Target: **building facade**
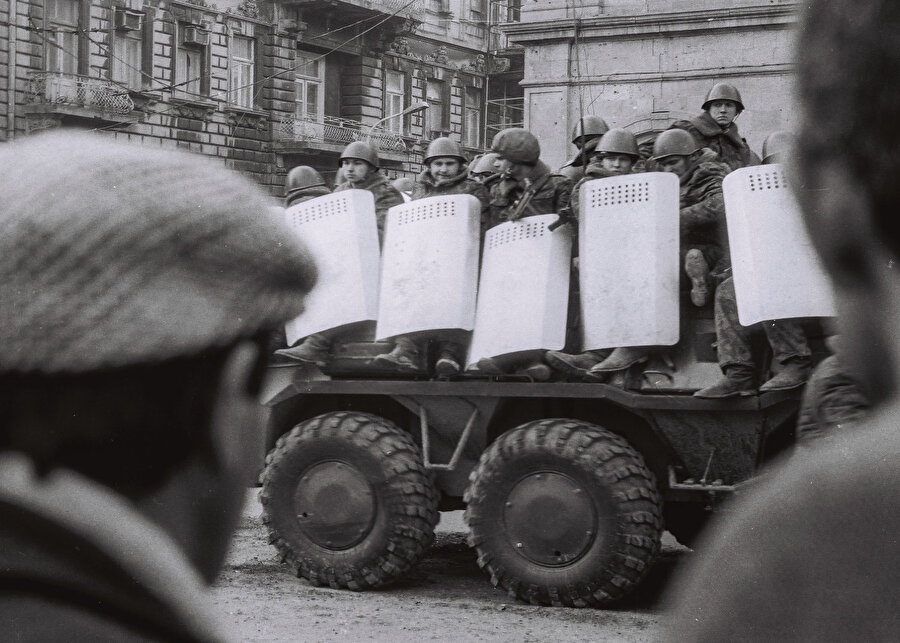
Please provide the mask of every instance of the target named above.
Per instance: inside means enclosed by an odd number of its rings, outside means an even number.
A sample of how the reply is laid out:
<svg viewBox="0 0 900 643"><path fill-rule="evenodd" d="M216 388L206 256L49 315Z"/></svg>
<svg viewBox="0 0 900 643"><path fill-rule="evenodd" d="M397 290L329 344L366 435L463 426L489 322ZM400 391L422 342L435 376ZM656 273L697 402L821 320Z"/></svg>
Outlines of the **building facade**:
<svg viewBox="0 0 900 643"><path fill-rule="evenodd" d="M9 140L55 127L76 127L146 145L179 148L221 159L226 165L253 178L274 195L282 194L286 172L296 165L311 165L333 179L341 150L353 140L368 140L378 147L384 169L390 177L419 172L423 153L431 139L447 134L460 142L469 155L482 151L495 130L522 121L522 49L509 46L497 24L519 19L518 0L434 0L290 0L278 2L182 0L0 0L0 139ZM392 118L423 103L429 108Z"/></svg>
<svg viewBox="0 0 900 643"><path fill-rule="evenodd" d="M575 152L569 135L583 113L600 115L613 127L624 127L637 135L639 142L647 143L675 120L699 115L705 95L715 82L729 82L740 90L746 108L737 121L741 132L757 152L768 132L794 128L799 124L793 97L793 39L800 3L786 0L534 0L523 5L519 22L503 27L510 41L524 46L523 80L525 123L541 140L543 159L556 168Z"/></svg>

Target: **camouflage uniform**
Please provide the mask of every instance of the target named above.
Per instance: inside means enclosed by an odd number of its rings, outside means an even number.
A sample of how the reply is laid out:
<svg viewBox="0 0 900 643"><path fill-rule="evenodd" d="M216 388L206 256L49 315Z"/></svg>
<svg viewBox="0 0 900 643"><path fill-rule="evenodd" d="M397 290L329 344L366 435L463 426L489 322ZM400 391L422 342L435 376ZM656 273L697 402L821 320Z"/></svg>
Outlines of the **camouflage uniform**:
<svg viewBox="0 0 900 643"><path fill-rule="evenodd" d="M729 166L730 170L760 164L761 160L749 147L744 139L739 135L737 124L733 122L724 131L706 110L700 115L689 120L679 120L672 124L671 128L683 129L692 135L700 147L709 148L718 155L720 161Z"/></svg>
<svg viewBox="0 0 900 643"><path fill-rule="evenodd" d="M550 169L542 161L538 161L528 176L520 180L505 176L490 187L490 209L487 228L491 228L507 221L515 209L516 204L529 185L544 181L526 207L522 216L527 217L542 214L557 213L568 205L572 189L572 183L563 176L551 173Z"/></svg>
<svg viewBox="0 0 900 643"><path fill-rule="evenodd" d="M730 276L717 287L714 303L718 361L723 371L730 366L744 366L752 369L754 364L749 337L752 327L743 327L739 321L733 280ZM811 353L803 330L799 322L792 320L768 320L759 324L765 332L768 342L772 349L774 358L781 364L797 358L809 361Z"/></svg>
<svg viewBox="0 0 900 643"><path fill-rule="evenodd" d="M699 249L703 254L714 276L722 275L730 266L727 237L725 225L725 212L722 191L722 181L730 171L728 166L718 161L713 150L704 149L689 176L680 184L680 232L682 263L685 253L692 248Z"/></svg>
<svg viewBox="0 0 900 643"><path fill-rule="evenodd" d="M374 195L377 227L380 241L383 241L384 225L388 209L393 206L403 204L404 200L400 192L393 187L386 177L375 170L361 182L357 184L346 181L335 187L334 192L352 189L362 189L370 191Z"/></svg>

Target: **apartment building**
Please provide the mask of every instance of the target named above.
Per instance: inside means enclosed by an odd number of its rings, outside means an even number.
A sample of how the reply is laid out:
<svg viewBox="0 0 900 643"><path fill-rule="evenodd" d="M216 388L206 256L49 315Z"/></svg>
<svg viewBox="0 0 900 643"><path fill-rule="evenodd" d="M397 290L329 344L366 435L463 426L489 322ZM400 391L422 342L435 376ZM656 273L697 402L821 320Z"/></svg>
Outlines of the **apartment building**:
<svg viewBox="0 0 900 643"><path fill-rule="evenodd" d="M0 139L7 140L55 127L76 127L146 145L179 148L221 159L227 165L253 178L274 195L281 195L287 170L299 164L311 165L333 178L341 149L352 140L369 140L378 147L386 173L395 177L420 171L422 155L429 141L444 134L455 138L472 154L481 151L497 129L522 122L522 50L508 44L498 25L519 19L518 0L437 0L292 0L276 2L183 0L0 0Z"/></svg>

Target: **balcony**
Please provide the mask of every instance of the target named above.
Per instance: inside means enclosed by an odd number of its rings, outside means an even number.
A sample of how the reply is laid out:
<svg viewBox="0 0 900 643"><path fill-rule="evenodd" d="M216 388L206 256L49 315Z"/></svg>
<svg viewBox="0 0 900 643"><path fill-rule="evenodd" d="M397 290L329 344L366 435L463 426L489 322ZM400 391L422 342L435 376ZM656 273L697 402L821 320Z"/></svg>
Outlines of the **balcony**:
<svg viewBox="0 0 900 643"><path fill-rule="evenodd" d="M424 21L426 3L418 0L367 0L282 0L281 4L295 6L301 9L328 9L339 8L343 19L354 19L373 14L380 14L420 22Z"/></svg>
<svg viewBox="0 0 900 643"><path fill-rule="evenodd" d="M326 116L319 121L288 117L274 123L273 137L277 148L284 150L309 148L324 151L340 153L347 144L356 141L367 141L377 149L381 157L393 160L406 160L410 151L408 141L402 135L378 129L371 133L369 127L357 121L335 117Z"/></svg>
<svg viewBox="0 0 900 643"><path fill-rule="evenodd" d="M49 114L79 118L96 119L112 122L134 122L138 118L132 115L135 106L127 90L106 80L58 72L34 72L29 75L25 99L26 113L37 114Z"/></svg>

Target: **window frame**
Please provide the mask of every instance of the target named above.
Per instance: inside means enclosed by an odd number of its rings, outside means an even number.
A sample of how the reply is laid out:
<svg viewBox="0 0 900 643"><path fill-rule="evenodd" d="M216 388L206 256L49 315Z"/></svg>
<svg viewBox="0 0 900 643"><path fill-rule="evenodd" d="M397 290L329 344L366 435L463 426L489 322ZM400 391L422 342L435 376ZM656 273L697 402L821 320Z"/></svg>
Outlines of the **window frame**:
<svg viewBox="0 0 900 643"><path fill-rule="evenodd" d="M185 27L192 27L204 29L212 34L205 26L185 21L177 21L177 38L173 53L173 88L172 93L173 97L185 100L208 100L211 91L210 50L210 45L202 45L183 42L183 35ZM179 59L183 52L186 57L188 51L198 55L199 76L189 80L197 82L196 90L190 88L191 84L180 84L187 80L187 71L183 69L183 65Z"/></svg>
<svg viewBox="0 0 900 643"><path fill-rule="evenodd" d="M385 99L383 107L383 117L387 117L393 114L401 112L410 104L409 97L409 92L410 82L407 74L398 70L386 69L384 79L384 91ZM384 123L383 127L385 131L401 135L405 134L408 130L408 115L403 117L391 119ZM401 80L401 86L399 92L389 90L389 75L393 74ZM399 109L392 104L394 98L399 98L400 102Z"/></svg>
<svg viewBox="0 0 900 643"><path fill-rule="evenodd" d="M256 108L256 102L254 89L256 81L256 61L258 47L256 37L231 32L229 37L228 58L228 105L235 108L252 110ZM238 39L248 42L250 49L250 58L236 57L235 48L235 43ZM236 69L246 69L250 79L235 80ZM246 91L249 105L238 100L237 91Z"/></svg>
<svg viewBox="0 0 900 643"><path fill-rule="evenodd" d="M325 75L326 59L316 52L297 49L297 55L302 55L315 60L317 68L315 74L305 72L308 65L297 62L294 72L295 92L295 117L307 122L324 123L325 83ZM309 98L309 89L312 85L316 87L315 110L314 117L310 118L308 107L311 102ZM302 115L299 108L302 104Z"/></svg>
<svg viewBox="0 0 900 643"><path fill-rule="evenodd" d="M462 107L463 113L461 138L464 146L472 148L479 148L482 146L484 106L484 93L483 89L472 86L465 86L463 89L463 102ZM476 124L476 128L474 134L470 131L469 122L470 114L474 114ZM474 95L476 104L472 106L469 105L469 95Z"/></svg>
<svg viewBox="0 0 900 643"><path fill-rule="evenodd" d="M44 23L49 30L44 41L43 69L48 72L76 75L86 75L88 61L87 44L81 34L75 33L62 33L78 31L88 18L85 14L90 11L89 4L83 0L45 0L43 6L45 19ZM73 19L58 16L55 10L60 2L64 2L75 8ZM70 66L62 61L64 57L71 61ZM57 42L60 37L64 37L65 43ZM53 11L51 15L51 1Z"/></svg>
<svg viewBox="0 0 900 643"><path fill-rule="evenodd" d="M437 78L426 78L425 87L425 101L430 105L429 109L425 111L425 132L426 138L434 137L434 132L444 132L448 131L449 115L450 110L449 91L449 86L447 82ZM432 100L429 95L429 90L431 86L437 86L439 89L440 101ZM434 127L436 117L434 107L435 103L440 104L441 108L439 116L440 120L438 127Z"/></svg>

